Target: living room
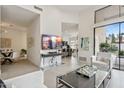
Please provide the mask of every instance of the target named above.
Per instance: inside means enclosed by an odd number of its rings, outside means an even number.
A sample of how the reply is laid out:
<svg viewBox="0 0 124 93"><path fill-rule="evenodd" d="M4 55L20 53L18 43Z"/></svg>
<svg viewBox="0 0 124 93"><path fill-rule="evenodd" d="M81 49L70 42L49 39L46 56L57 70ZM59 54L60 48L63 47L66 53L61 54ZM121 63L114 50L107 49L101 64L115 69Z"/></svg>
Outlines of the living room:
<svg viewBox="0 0 124 93"><path fill-rule="evenodd" d="M118 70L112 69L110 61L111 55L112 54L105 51L101 51L98 47L97 42L93 42L96 40L95 35L99 35L100 34L95 34L95 29L102 26L119 22L123 22L123 15L119 16L117 15L113 15L113 12L109 13L112 15L106 16L109 12L113 10L111 9L117 9L116 11L119 11L118 7L121 7L123 11L123 7L119 6L97 5L74 5L68 6L70 5L58 6L52 6L38 5L40 6L35 6L35 10L39 10L41 15L40 14L41 19L37 19L40 20L41 24L40 23L41 28L40 33L35 34L32 32L31 34L35 35L35 37L39 37L35 40L38 41L37 45L39 46L34 47L30 54L34 54L29 58L34 61L35 59L35 65L36 65L42 69L40 71L44 73L42 76L44 76L44 80L43 81L45 85L49 88L53 88L61 86L56 86L58 83L57 78L59 81L59 83L62 83L62 87L85 87L85 88L92 87L96 87L94 88L101 87L124 87L122 81L120 84L120 80L123 80L123 73L124 73L119 67ZM78 54L77 58L74 58L67 60L66 59L63 65L61 46L60 48L60 42L62 39L62 23L78 24L79 25L78 36ZM87 84L83 85L83 83L82 83L78 85L78 78L74 78L75 80L72 78L67 76L67 80L66 77L64 82L61 82L65 79L56 76L62 75L66 76L67 73L75 71L75 70L86 66L87 69L91 67L91 69L94 69L98 71L97 76L98 74L96 85L88 86L90 83L88 78L84 77L82 80ZM102 16L100 15L101 13L100 9L104 9L108 11L106 15ZM30 10L30 9L34 8L34 6L27 6L29 5L21 6L22 7ZM94 23L95 17L98 21L98 23ZM95 59L96 56L100 58L99 61ZM35 53L36 53L38 57L32 59L32 57L36 57ZM52 42L49 40L45 40L49 38L53 41ZM117 61L119 66L120 62L122 61ZM92 84L94 83L94 80L91 80ZM95 46L98 51L96 53ZM116 57L112 57L113 61ZM71 73L71 75L75 75L75 73ZM107 84L106 82L106 78L108 79ZM101 61L100 60L104 62L99 63L97 63ZM105 8L107 8L110 7L110 10ZM102 11L103 13L102 15L106 13ZM53 44L55 40L56 44ZM101 35L105 38L102 33ZM105 43L106 39L105 41L101 43ZM104 68L101 70L102 66ZM101 53L101 52L105 52L106 53ZM34 51L39 50L36 52ZM74 77L77 77L77 73L76 76ZM84 80L88 79L87 81ZM45 63L47 64L42 64ZM89 65L84 65L87 64ZM116 81L114 80L117 79Z"/></svg>
<svg viewBox="0 0 124 93"><path fill-rule="evenodd" d="M107 72L110 78L106 84L102 86L100 86L100 85L104 84L102 83L98 86L95 87L105 87L112 88L117 87L115 88L123 87L123 83L121 82L120 81L123 76L123 71L120 70L123 70L122 65L123 67L122 61L122 57L119 63L118 59L119 60L116 55L113 54L115 53L110 53L109 51L105 51L101 50L100 45L97 45L101 42L97 43L96 40L97 38L94 36L100 35L98 36L102 38L100 39L104 41L104 42L100 41L103 43L105 43L106 40L103 39L106 38L103 33L99 35L99 34L95 33L95 29L96 30L103 25L104 26L115 23L119 21L121 22L123 19L123 15L119 16L118 17L119 13L117 12L115 13L111 12L113 8L115 12L116 11L119 11L117 7L121 7L121 11L124 11L122 6L85 6L85 9L82 5L83 9L85 10L78 10L79 9L81 9L81 6L64 6L64 9L62 6L58 8L60 9L69 13L69 12L72 13L72 12L76 14L77 12L78 11L79 14L78 15L79 30L78 37L78 59L76 59L66 60L68 64L65 64L61 66L54 67L51 69L45 71L44 74L44 81L48 88L49 87L54 88L58 86L56 86L57 80L56 82L56 77L62 74L65 75L67 74L65 73L72 74L68 72L70 72L78 68L84 64L89 64L89 66L92 62L93 61L93 65L97 66L98 69L102 69L106 70L109 69L109 73ZM61 76L59 79L62 84L67 85L66 87L78 87L80 86L76 86L72 81L74 81L75 80L68 80L69 79L69 77L66 79L65 78L61 80ZM117 63L117 65L116 69L112 69L115 68L113 64L116 63ZM105 63L107 60L111 60L111 62L107 62L107 64ZM99 64L100 61L97 60L101 60L104 62ZM61 82L64 80L64 79L68 81L65 81L66 83ZM94 20L97 20L97 23L94 23ZM99 59L95 59L96 56L100 58ZM101 66L100 64L104 64L104 63L106 64ZM107 75L104 73L103 72L103 76L104 78L104 74ZM104 13L104 17L103 15L102 13ZM122 12L120 13L124 14ZM108 31L108 29L105 30ZM108 34L106 33L105 33L106 35ZM104 37L101 37L102 35ZM96 18L98 19L93 19ZM114 28L109 28L112 29ZM111 76L112 73L112 78ZM75 11L76 9L76 13ZM96 32L98 32L97 30ZM117 53L119 53L118 51ZM91 60L92 57L92 61ZM58 87L60 87L59 85ZM97 12L98 11L100 12ZM110 48L111 50L111 47ZM101 53L102 52L104 53ZM117 79L118 78L120 79ZM70 85L71 84L73 85Z"/></svg>

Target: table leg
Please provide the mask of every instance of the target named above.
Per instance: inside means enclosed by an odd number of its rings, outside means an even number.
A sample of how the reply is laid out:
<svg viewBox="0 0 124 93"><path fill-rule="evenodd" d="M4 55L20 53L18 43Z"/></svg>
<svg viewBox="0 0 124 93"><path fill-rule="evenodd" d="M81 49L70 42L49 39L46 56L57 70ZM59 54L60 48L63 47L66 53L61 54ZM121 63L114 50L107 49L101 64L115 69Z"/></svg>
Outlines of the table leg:
<svg viewBox="0 0 124 93"><path fill-rule="evenodd" d="M59 88L59 76L57 76L56 79L56 88Z"/></svg>
<svg viewBox="0 0 124 93"><path fill-rule="evenodd" d="M96 75L94 75L94 88L96 88Z"/></svg>
<svg viewBox="0 0 124 93"><path fill-rule="evenodd" d="M4 59L1 65L4 65L5 63L5 59Z"/></svg>
<svg viewBox="0 0 124 93"><path fill-rule="evenodd" d="M105 80L103 80L103 88L105 88Z"/></svg>

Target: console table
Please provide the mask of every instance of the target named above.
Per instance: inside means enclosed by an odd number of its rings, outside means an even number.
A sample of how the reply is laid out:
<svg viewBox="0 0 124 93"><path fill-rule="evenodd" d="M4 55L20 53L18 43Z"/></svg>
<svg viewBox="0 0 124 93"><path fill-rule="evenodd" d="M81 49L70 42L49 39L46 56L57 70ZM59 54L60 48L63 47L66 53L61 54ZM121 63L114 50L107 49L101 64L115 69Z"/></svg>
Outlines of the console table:
<svg viewBox="0 0 124 93"><path fill-rule="evenodd" d="M62 55L62 53L49 53L47 54L41 54L41 56L43 60L43 66L45 65L45 58L48 58L49 56L50 59L48 63L49 63L49 66L51 66L51 63L53 67L54 63L54 62L56 58L57 57ZM55 65L58 65L58 61L56 59ZM44 67L41 68L43 69Z"/></svg>

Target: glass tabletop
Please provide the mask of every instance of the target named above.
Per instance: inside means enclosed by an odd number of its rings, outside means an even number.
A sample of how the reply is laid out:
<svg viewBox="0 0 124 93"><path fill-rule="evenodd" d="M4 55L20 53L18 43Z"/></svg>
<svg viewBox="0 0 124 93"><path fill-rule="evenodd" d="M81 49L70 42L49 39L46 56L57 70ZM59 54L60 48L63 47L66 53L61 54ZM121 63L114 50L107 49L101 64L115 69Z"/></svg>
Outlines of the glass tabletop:
<svg viewBox="0 0 124 93"><path fill-rule="evenodd" d="M98 88L102 83L105 79L109 73L109 72L101 70L98 70L96 73L96 74L95 87Z"/></svg>
<svg viewBox="0 0 124 93"><path fill-rule="evenodd" d="M66 74L58 77L60 82L64 84L70 86L68 87L81 88L95 88L93 87L98 88L100 86L105 79L107 77L108 73L107 71L97 70L96 74L93 76L89 78L84 76L84 75L77 74L76 71L73 71Z"/></svg>

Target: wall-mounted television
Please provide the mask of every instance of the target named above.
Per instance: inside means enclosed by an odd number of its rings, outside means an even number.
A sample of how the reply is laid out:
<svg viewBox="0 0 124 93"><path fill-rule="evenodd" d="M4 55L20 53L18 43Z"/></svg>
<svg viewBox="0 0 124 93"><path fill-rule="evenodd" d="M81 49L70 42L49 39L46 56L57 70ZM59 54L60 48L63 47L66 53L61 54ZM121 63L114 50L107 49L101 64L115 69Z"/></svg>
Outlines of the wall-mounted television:
<svg viewBox="0 0 124 93"><path fill-rule="evenodd" d="M52 35L47 35L43 34L42 37L42 41L41 39L42 45L42 49L60 49L62 45L62 38L60 36Z"/></svg>

